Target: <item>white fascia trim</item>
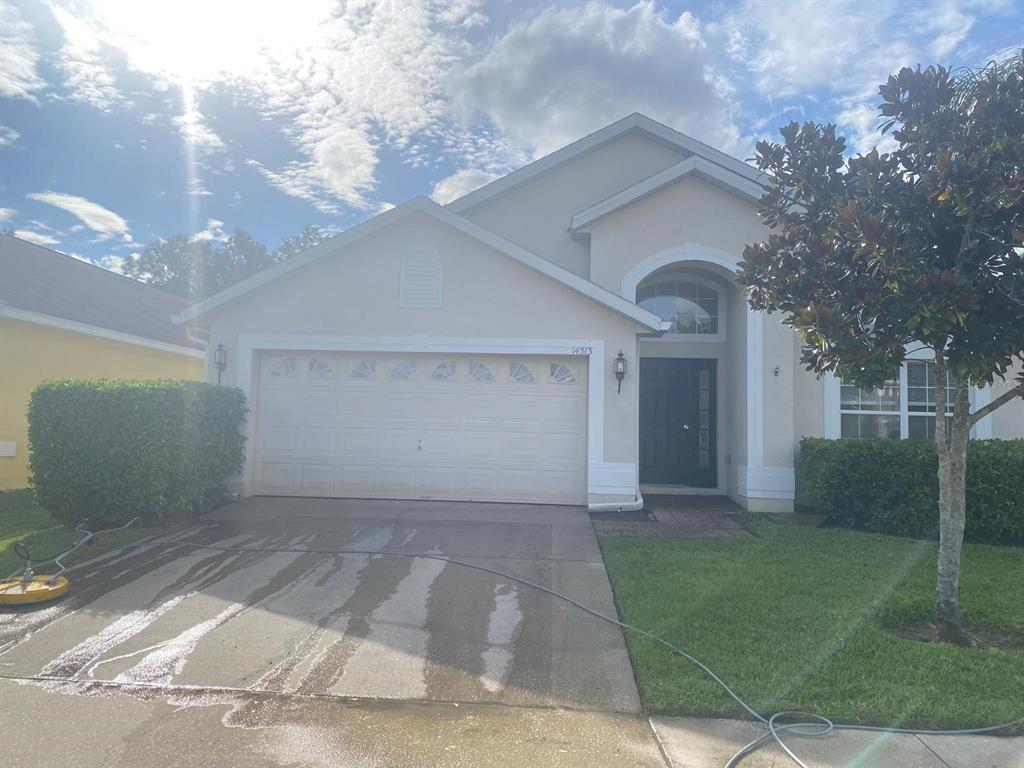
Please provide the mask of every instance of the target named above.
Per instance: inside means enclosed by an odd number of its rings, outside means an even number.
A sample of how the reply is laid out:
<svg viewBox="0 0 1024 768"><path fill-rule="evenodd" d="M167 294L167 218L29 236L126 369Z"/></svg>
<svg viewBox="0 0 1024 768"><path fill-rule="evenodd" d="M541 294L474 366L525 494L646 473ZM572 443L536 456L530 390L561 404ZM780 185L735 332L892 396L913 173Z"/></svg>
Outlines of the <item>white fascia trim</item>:
<svg viewBox="0 0 1024 768"><path fill-rule="evenodd" d="M573 349L590 347L592 351L588 358L588 406L587 435L588 467L588 494L595 493L589 488L593 481L598 488L604 488L605 476L597 475L591 478L592 468L615 468L621 465L604 464L605 366L605 343L603 339L462 338L421 336L401 337L284 335L243 335L238 336L236 385L250 398L252 393L252 380L256 353L265 350L351 351L472 354L558 355L579 357ZM636 465L630 465L634 480L632 487L621 493L637 495Z"/></svg>
<svg viewBox="0 0 1024 768"><path fill-rule="evenodd" d="M0 302L0 316L11 319L101 338L108 340L201 359L205 358L205 353L201 350L159 341L68 319L19 308Z"/></svg>
<svg viewBox="0 0 1024 768"><path fill-rule="evenodd" d="M795 500L795 471L793 467L752 466L740 465L737 469L737 496L749 498Z"/></svg>
<svg viewBox="0 0 1024 768"><path fill-rule="evenodd" d="M699 156L692 156L651 176L624 190L574 215L571 220L570 231L574 234L588 232L591 225L596 221L659 191L683 179L692 174L703 178L752 202L759 202L765 190L762 186L724 167Z"/></svg>
<svg viewBox="0 0 1024 768"><path fill-rule="evenodd" d="M765 177L761 172L744 162L639 113L634 113L490 183L448 204L450 210L460 213L548 171L558 165L586 153L631 130L640 130L668 145L721 166L751 181L761 183Z"/></svg>
<svg viewBox="0 0 1024 768"><path fill-rule="evenodd" d="M235 300L283 275L300 268L353 242L416 213L423 213L516 260L652 330L661 332L666 324L658 316L587 280L469 221L423 196L411 200L350 229L292 259L274 266L187 309L174 318L178 322L187 322Z"/></svg>

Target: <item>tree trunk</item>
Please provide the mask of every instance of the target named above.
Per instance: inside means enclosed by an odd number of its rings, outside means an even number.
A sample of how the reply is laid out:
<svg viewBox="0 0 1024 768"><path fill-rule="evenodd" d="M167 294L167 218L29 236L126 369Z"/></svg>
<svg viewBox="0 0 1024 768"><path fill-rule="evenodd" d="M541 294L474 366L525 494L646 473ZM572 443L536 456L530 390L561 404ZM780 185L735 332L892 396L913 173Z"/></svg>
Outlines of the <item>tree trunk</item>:
<svg viewBox="0 0 1024 768"><path fill-rule="evenodd" d="M963 645L972 644L973 640L963 627L959 602L959 582L962 548L965 526L966 490L966 462L970 423L967 381L956 381L956 400L949 430L946 423L946 367L942 352L937 350L934 366L936 380L935 413L935 440L938 457L939 507L939 543L936 604L936 620L939 639Z"/></svg>

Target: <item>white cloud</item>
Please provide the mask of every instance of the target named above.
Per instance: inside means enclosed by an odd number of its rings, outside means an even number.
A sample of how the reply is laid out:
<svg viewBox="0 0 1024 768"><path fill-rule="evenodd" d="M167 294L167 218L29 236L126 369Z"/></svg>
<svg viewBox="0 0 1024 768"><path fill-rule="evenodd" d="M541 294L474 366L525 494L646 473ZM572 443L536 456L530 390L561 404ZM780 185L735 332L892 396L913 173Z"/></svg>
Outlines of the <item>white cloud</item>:
<svg viewBox="0 0 1024 768"><path fill-rule="evenodd" d="M849 105L838 114L835 120L836 125L843 129L848 137L848 146L854 153L865 154L875 148L882 152L890 152L897 148L898 144L890 132L883 136L878 129L883 121L876 106L862 102L857 102Z"/></svg>
<svg viewBox="0 0 1024 768"><path fill-rule="evenodd" d="M0 125L0 148L11 146L17 141L21 134L16 130L5 125Z"/></svg>
<svg viewBox="0 0 1024 768"><path fill-rule="evenodd" d="M64 74L64 84L72 100L86 103L105 111L125 100L115 86L115 79L102 54L100 34L90 22L73 14L55 3L50 8L64 35L64 42L58 58L59 65Z"/></svg>
<svg viewBox="0 0 1024 768"><path fill-rule="evenodd" d="M282 165L259 158L250 163L267 181L325 211L338 211L341 205L372 209L369 197L375 186L379 144L385 140L395 147L405 147L414 134L433 144L427 154L459 153L467 133L452 126L444 85L450 66L469 52L466 31L482 23L477 0L406 0L391 2L312 0L296 4L256 3L246 0L180 0L174 3L131 3L98 0L73 9L87 29L96 31L101 46L119 50L129 68L147 76L155 83L180 90L185 107L173 122L188 143L204 149L218 149L224 142L208 126L195 106L200 96L215 85L233 85L235 94L267 115L283 119L285 133L300 156ZM80 55L75 61L97 65Z"/></svg>
<svg viewBox="0 0 1024 768"><path fill-rule="evenodd" d="M436 183L433 188L430 197L440 204L444 205L473 191L498 178L500 174L478 169L461 169Z"/></svg>
<svg viewBox="0 0 1024 768"><path fill-rule="evenodd" d="M63 193L46 191L48 192L31 193L26 197L64 210L78 218L82 223L98 234L104 239L117 235L128 233L129 229L127 221L119 215L99 204L79 196Z"/></svg>
<svg viewBox="0 0 1024 768"><path fill-rule="evenodd" d="M224 222L210 217L207 222L205 229L193 235L190 239L194 242L206 241L219 242L225 242L230 238L223 228Z"/></svg>
<svg viewBox="0 0 1024 768"><path fill-rule="evenodd" d="M604 2L588 2L585 6L551 6L523 21L515 21L479 60L455 75L451 89L464 114L483 113L509 137L544 154L635 111L640 111L726 151L735 150L739 135L731 119L722 83L710 68L698 20L687 11L674 19L646 0L624 10Z"/></svg>
<svg viewBox="0 0 1024 768"><path fill-rule="evenodd" d="M58 244L60 241L56 238L49 235L29 230L18 229L13 232L14 236L29 242L42 246L50 246Z"/></svg>
<svg viewBox="0 0 1024 768"><path fill-rule="evenodd" d="M0 208L0 222L8 220L14 216L17 212L15 209L3 207L4 208Z"/></svg>
<svg viewBox="0 0 1024 768"><path fill-rule="evenodd" d="M40 57L35 45L32 26L23 18L13 2L0 2L0 97L18 97L36 101L33 92L43 89L47 85L37 72L36 67Z"/></svg>
<svg viewBox="0 0 1024 768"><path fill-rule="evenodd" d="M174 117L173 122L186 142L190 143L203 150L211 150L223 148L224 144L222 140L206 123L205 118L194 106L182 114Z"/></svg>

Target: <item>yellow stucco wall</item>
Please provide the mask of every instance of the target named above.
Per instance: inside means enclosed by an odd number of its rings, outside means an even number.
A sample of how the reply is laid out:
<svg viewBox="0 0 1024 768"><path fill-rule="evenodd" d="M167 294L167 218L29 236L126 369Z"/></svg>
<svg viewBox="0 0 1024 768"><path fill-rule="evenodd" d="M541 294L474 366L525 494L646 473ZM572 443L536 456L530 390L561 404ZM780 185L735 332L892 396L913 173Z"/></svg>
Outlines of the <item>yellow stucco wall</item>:
<svg viewBox="0 0 1024 768"><path fill-rule="evenodd" d="M27 462L28 458L26 410L32 389L43 380L57 378L180 378L203 379L203 360L196 358L15 320L0 318L0 443L13 441L17 444L14 458L0 457L0 490L28 486Z"/></svg>

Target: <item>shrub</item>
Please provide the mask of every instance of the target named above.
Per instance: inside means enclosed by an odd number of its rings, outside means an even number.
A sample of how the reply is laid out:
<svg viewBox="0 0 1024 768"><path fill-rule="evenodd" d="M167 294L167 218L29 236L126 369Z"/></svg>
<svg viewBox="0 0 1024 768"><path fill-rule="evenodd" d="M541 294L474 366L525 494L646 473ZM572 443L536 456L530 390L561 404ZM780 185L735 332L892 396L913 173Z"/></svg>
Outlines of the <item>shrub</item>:
<svg viewBox="0 0 1024 768"><path fill-rule="evenodd" d="M95 526L119 525L138 515L145 524L157 524L205 511L226 478L240 470L245 455L242 428L247 410L243 393L237 389L196 382L171 380L139 381L99 379L46 381L33 390L28 410L31 475L37 501L55 516L70 525L83 520Z"/></svg>
<svg viewBox="0 0 1024 768"><path fill-rule="evenodd" d="M872 439L852 440L831 440L805 437L801 442L797 474L797 506L805 510L826 514L834 524L884 533L912 536L931 536L938 530L938 507L937 456L934 444L928 441ZM968 450L966 540L994 543L1024 543L1024 440L971 441Z"/></svg>

